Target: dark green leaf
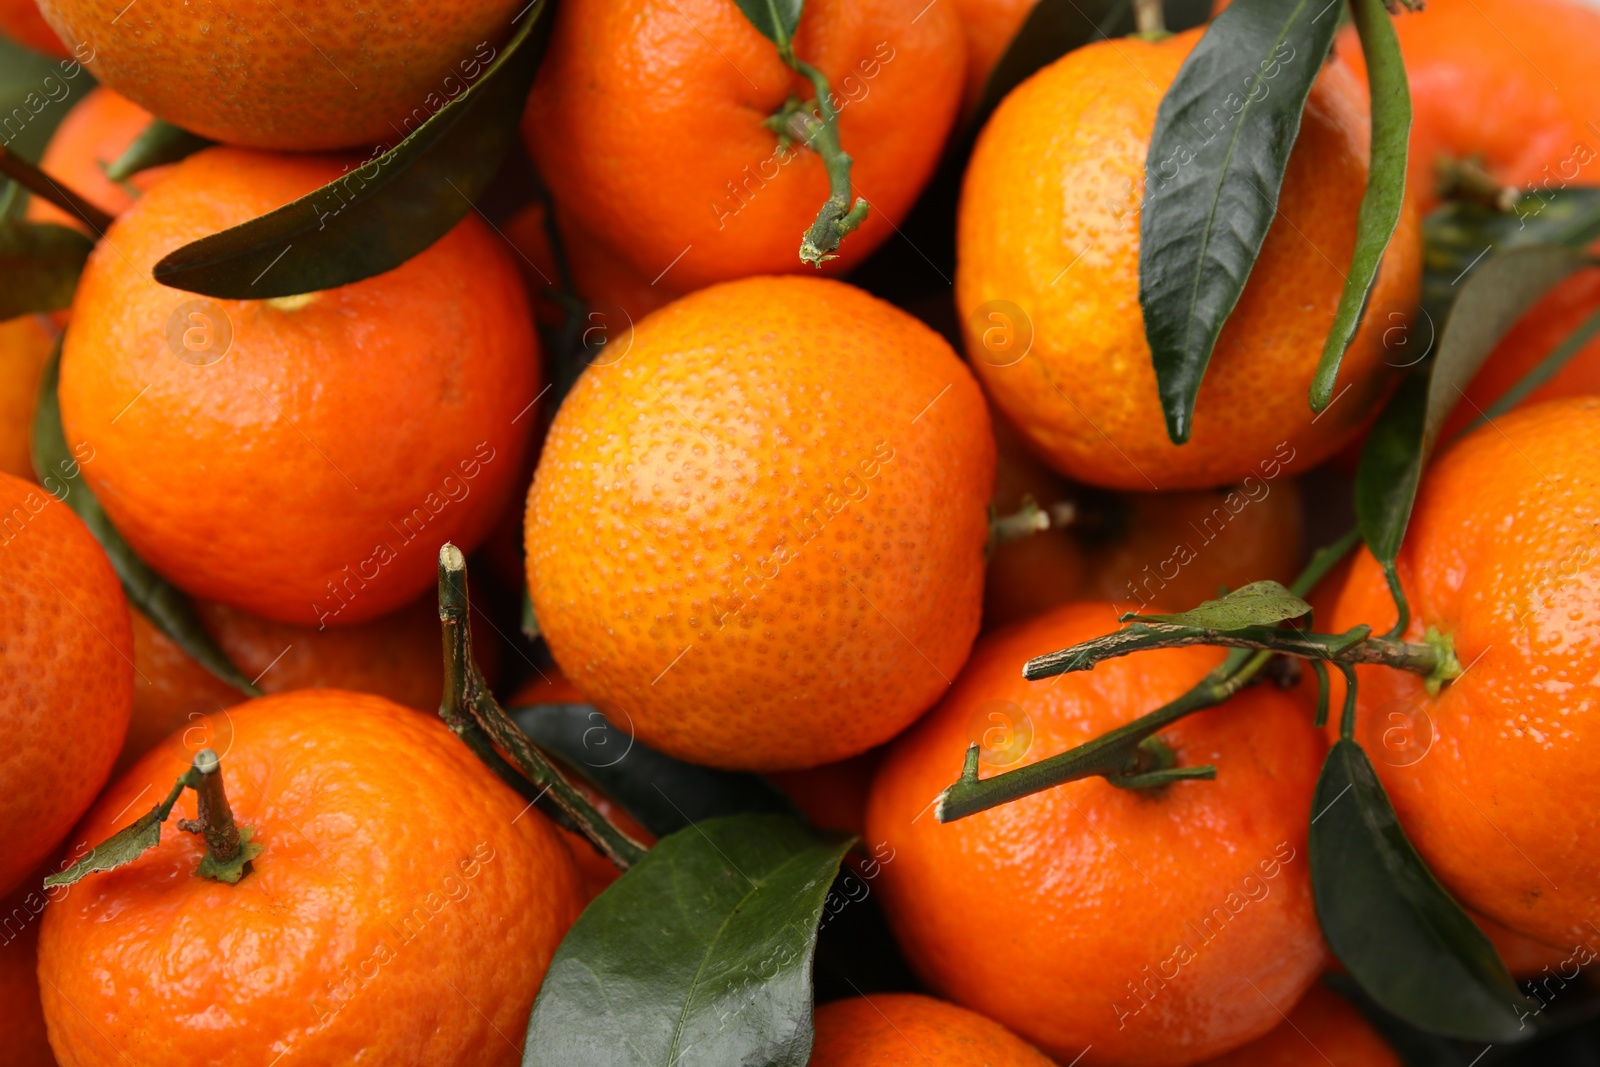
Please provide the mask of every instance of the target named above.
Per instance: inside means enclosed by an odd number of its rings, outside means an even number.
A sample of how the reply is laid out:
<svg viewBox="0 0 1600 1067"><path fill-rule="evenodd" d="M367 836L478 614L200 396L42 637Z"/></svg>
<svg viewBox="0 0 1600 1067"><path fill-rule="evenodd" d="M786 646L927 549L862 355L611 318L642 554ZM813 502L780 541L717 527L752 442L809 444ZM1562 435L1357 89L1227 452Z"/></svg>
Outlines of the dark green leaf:
<svg viewBox="0 0 1600 1067"><path fill-rule="evenodd" d="M1363 989L1393 1014L1427 1030L1473 1041L1502 1042L1528 1035L1523 1023L1530 1010L1486 936L1432 875L1404 833L1367 756L1355 742L1342 739L1329 753L1315 793L1309 843L1312 878L1319 921L1331 948Z"/></svg>
<svg viewBox="0 0 1600 1067"><path fill-rule="evenodd" d="M160 842L161 826L164 817L159 805L94 848L70 867L46 877L43 884L47 888L74 884L90 874L113 870L132 862Z"/></svg>
<svg viewBox="0 0 1600 1067"><path fill-rule="evenodd" d="M655 835L660 838L701 820L744 813L797 814L785 796L760 776L718 770L682 762L651 749L636 740L624 721L622 730L611 724L597 708L586 704L546 704L511 710L514 721L540 748L557 757L593 783Z"/></svg>
<svg viewBox="0 0 1600 1067"><path fill-rule="evenodd" d="M798 25L802 12L803 0L737 0L740 9L755 28L782 49L788 48Z"/></svg>
<svg viewBox="0 0 1600 1067"><path fill-rule="evenodd" d="M1400 217L1404 198L1412 110L1406 72L1393 24L1382 0L1351 0L1351 8L1367 64L1371 113L1371 145L1368 182L1358 214L1356 243L1339 306L1311 387L1312 410L1322 412L1331 400L1342 357L1355 333L1386 250Z"/></svg>
<svg viewBox="0 0 1600 1067"><path fill-rule="evenodd" d="M982 125L1004 97L1031 75L1067 53L1088 43L1133 32L1130 0L1038 0L989 75L969 124L975 127Z"/></svg>
<svg viewBox="0 0 1600 1067"><path fill-rule="evenodd" d="M1140 222L1140 298L1169 437L1177 444L1189 440L1195 399L1219 333L1246 284L1276 211L1284 170L1298 133L1305 100L1330 48L1339 15L1338 0L1234 0L1208 27L1161 102L1146 161L1146 187Z"/></svg>
<svg viewBox="0 0 1600 1067"><path fill-rule="evenodd" d="M805 1067L813 1042L811 972L819 917L831 883L849 842L821 837L789 817L748 814L696 824L662 840L590 905L564 939L545 977L530 1018L523 1060L525 1067L575 1067L604 1064L668 1067L693 1064Z"/></svg>
<svg viewBox="0 0 1600 1067"><path fill-rule="evenodd" d="M1542 244L1582 249L1600 235L1600 188L1568 187L1525 194L1510 212L1500 212L1483 205L1462 201L1446 202L1425 219L1424 306L1435 323L1443 323L1456 294L1470 274L1496 253Z"/></svg>
<svg viewBox="0 0 1600 1067"><path fill-rule="evenodd" d="M1257 581L1235 590L1218 599L1208 600L1196 608L1178 614L1141 616L1136 612L1125 614L1122 621L1137 618L1147 621L1225 631L1258 626L1268 626L1307 614L1311 609L1307 602L1276 581Z"/></svg>
<svg viewBox="0 0 1600 1067"><path fill-rule="evenodd" d="M0 321L30 313L58 310L70 306L82 268L94 244L77 230L58 225L33 223L14 218L0 219L0 307Z"/></svg>
<svg viewBox="0 0 1600 1067"><path fill-rule="evenodd" d="M165 285L218 298L255 299L282 297L341 286L389 271L432 245L470 212L517 136L517 125L539 61L542 42L534 32L548 3L534 0L514 36L478 81L432 116L395 147L325 186L268 214L175 250L155 265L154 278Z"/></svg>
<svg viewBox="0 0 1600 1067"><path fill-rule="evenodd" d="M59 375L59 344L43 372L32 429L31 444L35 472L42 486L76 513L103 548L131 603L146 615L159 630L216 677L252 696L261 695L252 683L215 644L198 619L187 597L157 574L132 549L114 527L82 477L80 463L92 462L93 451L86 444L70 449L63 434L57 390Z"/></svg>
<svg viewBox="0 0 1600 1067"><path fill-rule="evenodd" d="M1509 328L1544 294L1586 262L1580 251L1551 247L1529 247L1493 255L1471 275L1447 319L1427 378L1415 375L1402 384L1381 415L1362 451L1355 487L1356 514L1362 536L1376 558L1391 572L1411 513L1421 472L1434 446L1440 427L1485 359Z"/></svg>
<svg viewBox="0 0 1600 1067"><path fill-rule="evenodd" d="M121 182L142 171L163 165L177 162L214 143L205 137L195 134L158 118L153 120L119 157L106 168L106 174L112 181Z"/></svg>

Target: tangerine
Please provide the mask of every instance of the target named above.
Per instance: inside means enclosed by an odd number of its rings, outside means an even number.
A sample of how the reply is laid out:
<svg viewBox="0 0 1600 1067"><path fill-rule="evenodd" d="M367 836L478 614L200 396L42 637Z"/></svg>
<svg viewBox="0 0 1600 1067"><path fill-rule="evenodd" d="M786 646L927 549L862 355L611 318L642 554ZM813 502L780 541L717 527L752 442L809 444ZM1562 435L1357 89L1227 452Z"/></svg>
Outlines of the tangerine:
<svg viewBox="0 0 1600 1067"><path fill-rule="evenodd" d="M1366 314L1344 357L1332 404L1319 416L1311 411L1306 396L1341 295L1367 176L1369 125L1362 86L1342 62L1325 66L1312 88L1282 186L1277 213L1246 286L1219 337L1196 403L1191 440L1179 447L1167 435L1138 296L1140 205L1145 195L1145 160L1159 102L1202 32L1194 30L1154 42L1133 38L1098 42L1071 52L1025 81L1002 102L978 140L965 180L958 217L957 303L973 365L989 394L1051 466L1082 482L1136 491L1205 488L1242 481L1287 448L1307 470L1340 449L1362 427L1395 378L1383 361L1384 314ZM1417 216L1408 208L1403 214L1369 298L1369 307L1414 309L1419 296L1421 249Z"/></svg>
<svg viewBox="0 0 1600 1067"><path fill-rule="evenodd" d="M29 878L7 898L0 901L0 1025L4 1026L8 1067L58 1067L50 1048L42 1010L37 972L37 951L41 911L49 904L46 894Z"/></svg>
<svg viewBox="0 0 1600 1067"><path fill-rule="evenodd" d="M967 47L967 71L965 81L963 112L969 116L975 111L989 78L998 62L1005 53L1035 5L1031 0L958 0L956 7L965 35Z"/></svg>
<svg viewBox="0 0 1600 1067"><path fill-rule="evenodd" d="M799 242L830 192L823 160L786 123L783 135L768 126L769 117L788 115L791 102L815 106L812 86L782 62L773 43L757 31L734 0L687 0L664 6L644 0L572 0L557 9L548 54L541 66L523 123L523 135L561 210L630 264L639 277L683 291L750 275L810 270L798 258ZM838 272L858 262L895 231L934 168L959 106L965 55L962 27L949 7L920 0L813 0L804 7L793 42L796 54L826 75L838 104L839 140L855 162L850 175L854 193L872 203L866 223L844 240L828 269Z"/></svg>
<svg viewBox="0 0 1600 1067"><path fill-rule="evenodd" d="M123 1049L150 1063L260 1064L278 1058L305 1064L481 1065L518 1063L521 1051L507 1034L520 1034L554 950L583 905L579 880L569 853L549 823L479 763L440 721L370 695L307 689L230 708L208 731L231 741L219 754L232 813L264 849L237 885L196 876L205 842L169 827L160 844L123 867L90 876L44 912L38 971L52 1044L71 1067L123 1065ZM128 822L190 766L181 745L159 745L107 791L80 829L89 840L103 840ZM195 817L194 794L185 791L173 817Z"/></svg>
<svg viewBox="0 0 1600 1067"><path fill-rule="evenodd" d="M1592 316L1600 311L1600 271L1586 270L1558 284L1528 310L1497 344L1468 386L1440 432L1440 440L1450 442L1575 333ZM1556 373L1530 393L1523 403L1566 397L1600 394L1600 335L1587 340Z"/></svg>
<svg viewBox="0 0 1600 1067"><path fill-rule="evenodd" d="M1293 1003L1320 973L1326 956L1313 905L1306 843L1312 793L1325 749L1303 700L1259 684L1160 733L1180 765L1215 764L1215 782L1179 782L1152 792L1116 787L1101 778L1069 783L945 825L936 820L932 801L959 775L967 746L980 743L980 763L990 772L1018 768L1090 740L1186 692L1221 660L1219 650L1194 647L1147 652L1043 683L1025 682L1020 668L1030 657L1104 634L1118 608L1078 602L980 639L969 664L942 703L890 746L868 802L867 836L896 850L879 879L890 925L913 968L934 992L997 1020L1063 1063L1134 1065L1186 1065L1264 1035L1282 1019L1273 1005Z"/></svg>
<svg viewBox="0 0 1600 1067"><path fill-rule="evenodd" d="M41 376L53 348L53 336L43 320L35 316L23 316L0 323L0 471L21 479L34 480L31 456L31 433Z"/></svg>
<svg viewBox="0 0 1600 1067"><path fill-rule="evenodd" d="M0 724L8 743L0 750L0 841L0 893L7 893L53 852L106 783L127 727L133 687L132 639L124 592L102 549L80 519L40 486L0 473L0 616L6 623L0 638Z"/></svg>
<svg viewBox="0 0 1600 1067"><path fill-rule="evenodd" d="M809 1067L968 1067L982 1063L983 1067L1050 1067L1051 1061L1002 1026L974 1012L926 996L904 993L880 993L823 1004L816 1009L814 1021L815 1033Z"/></svg>
<svg viewBox="0 0 1600 1067"><path fill-rule="evenodd" d="M337 688L378 695L423 712L438 711L444 684L437 611L433 597L427 596L386 615L356 625L320 630L272 621L220 604L198 600L193 604L201 625L224 654L266 694L302 689ZM135 608L132 615L136 673L132 717L118 766L123 769L170 735L183 736L183 727L239 702L240 693L194 660ZM474 640L475 656L491 675L497 649L492 643Z"/></svg>
<svg viewBox="0 0 1600 1067"><path fill-rule="evenodd" d="M88 442L94 453L83 474L118 530L150 566L192 595L300 626L346 625L386 614L435 584L438 546L449 539L468 551L486 537L512 493L531 434L540 359L525 296L507 253L486 226L470 215L430 248L388 273L331 290L263 301L213 300L175 291L154 281L149 270L168 251L281 206L338 176L336 160L213 147L178 164L116 222L89 260L78 289L61 365L60 400L67 440Z"/></svg>
<svg viewBox="0 0 1600 1067"><path fill-rule="evenodd" d="M1559 0L1429 0L1425 6L1393 20L1404 59L1413 111L1408 166L1408 195L1425 213L1440 201L1441 163L1471 159L1499 183L1541 193L1570 184L1600 184L1599 143L1593 124L1600 111L1600 88L1592 74L1600 57L1600 12L1585 4ZM1336 39L1337 54L1365 79L1365 60L1355 33L1347 30Z"/></svg>
<svg viewBox="0 0 1600 1067"><path fill-rule="evenodd" d="M70 53L40 12L35 0L0 0L0 33L25 46L53 58L66 59Z"/></svg>
<svg viewBox="0 0 1600 1067"><path fill-rule="evenodd" d="M313 0L141 0L136 10L114 0L40 0L40 12L65 42L87 45L86 65L101 82L182 128L221 142L258 148L317 150L392 144L416 129L479 78L497 56L523 4L517 0L419 0L398 8L334 8Z"/></svg>
<svg viewBox="0 0 1600 1067"><path fill-rule="evenodd" d="M1518 933L1555 946L1594 936L1589 924L1600 911L1600 829L1571 815L1572 800L1593 795L1591 775L1600 754L1600 550L1600 458L1591 445L1600 428L1600 397L1549 401L1513 412L1463 437L1435 460L1422 479L1396 567L1411 610L1405 638L1417 642L1431 633L1446 636L1464 673L1434 694L1420 675L1374 665L1358 666L1356 738L1365 742L1407 834L1429 866L1466 907ZM1330 633L1367 623L1383 634L1398 614L1377 561L1364 549L1356 558L1331 618ZM1335 673L1331 706L1339 708L1345 686Z"/></svg>
<svg viewBox="0 0 1600 1067"><path fill-rule="evenodd" d="M124 183L112 182L105 169L118 160L153 120L149 112L105 87L95 87L70 111L53 133L40 161L43 171L109 215L117 216L133 202L134 197L159 179L166 167L155 167L140 172ZM29 200L28 218L70 226L89 234L93 229L82 219L36 196Z"/></svg>
<svg viewBox="0 0 1600 1067"><path fill-rule="evenodd" d="M1279 1025L1262 1038L1206 1062L1200 1067L1298 1067L1310 1063L1326 1063L1336 1067L1402 1067L1402 1060L1354 1006L1316 982Z"/></svg>
<svg viewBox="0 0 1600 1067"><path fill-rule="evenodd" d="M963 664L978 626L994 445L978 385L942 338L909 315L840 282L793 277L745 279L689 295L642 320L619 361L588 366L556 415L529 496L526 528L529 590L545 639L562 671L600 706L626 713L642 742L685 760L734 769L769 771L814 766L860 753L900 731L936 699Z"/></svg>

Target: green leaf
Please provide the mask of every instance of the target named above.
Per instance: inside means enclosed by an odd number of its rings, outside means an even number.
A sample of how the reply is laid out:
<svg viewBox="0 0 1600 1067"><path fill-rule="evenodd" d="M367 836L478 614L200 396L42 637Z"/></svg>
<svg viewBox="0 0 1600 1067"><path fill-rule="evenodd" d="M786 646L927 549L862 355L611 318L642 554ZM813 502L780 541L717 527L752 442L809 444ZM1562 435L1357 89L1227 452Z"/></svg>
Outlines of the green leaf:
<svg viewBox="0 0 1600 1067"><path fill-rule="evenodd" d="M786 796L760 776L719 770L686 763L658 752L637 741L629 730L612 725L595 706L584 704L543 704L510 711L515 722L542 750L554 755L591 782L659 838L706 819L750 813L798 816Z"/></svg>
<svg viewBox="0 0 1600 1067"><path fill-rule="evenodd" d="M114 182L123 182L139 172L155 167L178 162L215 142L157 118L152 121L118 158L106 168L107 177Z"/></svg>
<svg viewBox="0 0 1600 1067"><path fill-rule="evenodd" d="M62 427L58 396L60 343L44 369L32 427L31 446L36 475L42 486L76 513L103 548L131 603L146 615L159 630L216 677L252 697L261 693L216 644L199 621L187 596L164 580L134 552L110 521L82 477L80 463L92 462L92 453L84 455L85 446L69 449Z"/></svg>
<svg viewBox="0 0 1600 1067"><path fill-rule="evenodd" d="M1208 27L1161 102L1146 161L1146 188L1140 223L1140 298L1169 437L1179 445L1189 439L1196 396L1219 333L1245 286L1275 214L1284 171L1299 130L1305 100L1328 52L1338 23L1338 0L1234 0Z"/></svg>
<svg viewBox="0 0 1600 1067"><path fill-rule="evenodd" d="M327 185L268 214L177 249L156 264L153 277L164 285L217 298L258 299L290 296L349 284L393 269L433 244L470 212L517 137L517 125L539 62L542 40L533 33L549 3L534 0L513 37L479 80L422 124L395 147Z"/></svg>
<svg viewBox="0 0 1600 1067"><path fill-rule="evenodd" d="M1430 872L1406 836L1366 754L1353 741L1340 740L1328 754L1315 794L1308 846L1318 919L1330 946L1359 985L1390 1012L1421 1028L1463 1039L1496 1043L1528 1036L1522 1021L1530 1009L1486 936Z"/></svg>
<svg viewBox="0 0 1600 1067"><path fill-rule="evenodd" d="M82 268L93 248L93 242L77 230L58 225L33 223L17 218L0 218L0 321L26 314L57 310L70 306Z"/></svg>
<svg viewBox="0 0 1600 1067"><path fill-rule="evenodd" d="M94 848L70 867L46 877L43 883L45 888L74 884L90 874L113 870L132 862L145 852L159 845L161 828L165 815L159 805Z"/></svg>
<svg viewBox="0 0 1600 1067"><path fill-rule="evenodd" d="M789 48L802 13L803 0L737 0L739 7L751 24L764 36L775 43L782 50Z"/></svg>
<svg viewBox="0 0 1600 1067"><path fill-rule="evenodd" d="M1367 64L1371 111L1369 179L1358 214L1356 244L1336 315L1311 387L1311 408L1319 413L1330 403L1342 358L1355 333L1385 253L1400 217L1404 198L1412 110L1406 72L1393 24L1382 0L1351 0L1351 8Z"/></svg>
<svg viewBox="0 0 1600 1067"><path fill-rule="evenodd" d="M696 824L663 839L587 908L562 943L545 977L529 1021L523 1067L623 1064L656 1067L702 1064L805 1067L811 1054L812 968L818 922L827 893L849 842L820 836L790 817L748 814Z"/></svg>
<svg viewBox="0 0 1600 1067"><path fill-rule="evenodd" d="M1133 611L1122 616L1121 621L1133 619L1224 631L1271 625L1307 614L1312 609L1307 602L1276 581L1253 582L1220 598L1207 601L1195 608L1182 613L1163 615L1141 615Z"/></svg>
<svg viewBox="0 0 1600 1067"><path fill-rule="evenodd" d="M973 129L980 128L1004 97L1034 73L1071 51L1093 41L1125 35L1133 30L1131 2L1126 0L1038 0L987 77L975 112L966 123Z"/></svg>
<svg viewBox="0 0 1600 1067"><path fill-rule="evenodd" d="M1424 308L1436 324L1444 322L1454 298L1467 278L1494 254L1540 244L1582 249L1600 235L1600 188L1575 186L1526 193L1508 213L1466 201L1447 202L1424 219Z"/></svg>
<svg viewBox="0 0 1600 1067"><path fill-rule="evenodd" d="M1442 424L1481 365L1510 327L1549 290L1587 262L1581 251L1552 247L1528 247L1497 254L1478 268L1464 286L1445 324L1428 376L1412 375L1400 387L1379 418L1361 454L1355 486L1355 507L1361 535L1388 575L1402 612L1397 630L1404 630L1407 613L1393 568L1410 517L1422 471L1432 451Z"/></svg>

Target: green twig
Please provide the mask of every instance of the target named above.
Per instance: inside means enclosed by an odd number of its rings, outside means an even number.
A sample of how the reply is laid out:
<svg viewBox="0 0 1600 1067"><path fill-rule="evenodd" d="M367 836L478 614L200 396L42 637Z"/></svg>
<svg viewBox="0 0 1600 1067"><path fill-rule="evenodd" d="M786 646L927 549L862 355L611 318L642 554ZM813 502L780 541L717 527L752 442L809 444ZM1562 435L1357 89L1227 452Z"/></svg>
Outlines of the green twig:
<svg viewBox="0 0 1600 1067"><path fill-rule="evenodd" d="M447 542L441 547L439 561L439 610L444 640L445 686L440 709L441 718L472 750L503 778L525 778L524 784L511 783L527 796L529 783L551 802L597 849L621 869L626 869L643 857L646 849L614 825L568 782L515 725L491 695L471 651L468 590L465 558L457 547ZM520 775L511 772L500 752L505 753Z"/></svg>
<svg viewBox="0 0 1600 1067"><path fill-rule="evenodd" d="M796 56L791 41L778 41L778 53L785 63L810 81L815 92L816 113L795 115L803 118L804 138L807 145L821 157L829 177L830 195L811 226L803 236L799 254L803 262L819 268L824 261L834 258L843 237L858 228L867 217L869 206L865 199L857 197L852 204L851 158L843 149L838 133L837 110L833 104L833 94L826 78L821 72Z"/></svg>
<svg viewBox="0 0 1600 1067"><path fill-rule="evenodd" d="M1075 780L1099 775L1115 785L1133 788L1160 787L1179 780L1214 778L1215 766L1177 767L1170 749L1155 736L1158 731L1189 714L1223 703L1256 678L1272 657L1274 650L1246 647L1233 648L1222 663L1185 694L1146 715L1084 745L1030 765L982 779L978 777L979 747L968 748L961 777L936 798L935 813L940 822L949 822ZM1292 595L1303 597L1360 541L1354 530L1331 545L1318 551L1290 588ZM1312 657L1313 667L1324 677L1323 658ZM1295 635L1294 631L1271 630L1274 634Z"/></svg>

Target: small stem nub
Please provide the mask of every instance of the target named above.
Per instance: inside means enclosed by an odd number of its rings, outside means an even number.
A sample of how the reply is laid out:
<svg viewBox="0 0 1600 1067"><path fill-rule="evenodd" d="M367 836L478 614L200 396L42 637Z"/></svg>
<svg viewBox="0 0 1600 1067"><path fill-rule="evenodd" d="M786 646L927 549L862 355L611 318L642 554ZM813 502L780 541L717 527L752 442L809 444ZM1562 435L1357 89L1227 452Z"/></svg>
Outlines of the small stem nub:
<svg viewBox="0 0 1600 1067"><path fill-rule="evenodd" d="M1133 0L1133 6L1136 30L1139 36L1149 39L1158 39L1168 36L1164 17L1163 0Z"/></svg>

